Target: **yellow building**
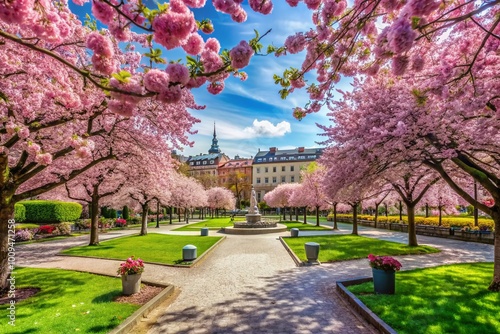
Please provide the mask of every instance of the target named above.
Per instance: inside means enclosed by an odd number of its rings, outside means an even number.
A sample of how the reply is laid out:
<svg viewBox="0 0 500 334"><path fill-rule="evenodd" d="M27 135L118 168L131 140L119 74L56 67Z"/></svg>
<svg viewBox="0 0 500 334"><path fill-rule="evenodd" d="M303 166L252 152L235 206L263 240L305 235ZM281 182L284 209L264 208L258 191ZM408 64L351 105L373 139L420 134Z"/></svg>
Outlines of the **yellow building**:
<svg viewBox="0 0 500 334"><path fill-rule="evenodd" d="M295 149L287 150L279 150L275 147L271 147L268 152L259 150L253 161L252 180L253 186L256 192L257 200L260 203L266 193L272 190L281 183L296 183L300 182L300 174L301 168L305 167L311 162L317 160L322 154L322 148L309 148L299 147Z"/></svg>

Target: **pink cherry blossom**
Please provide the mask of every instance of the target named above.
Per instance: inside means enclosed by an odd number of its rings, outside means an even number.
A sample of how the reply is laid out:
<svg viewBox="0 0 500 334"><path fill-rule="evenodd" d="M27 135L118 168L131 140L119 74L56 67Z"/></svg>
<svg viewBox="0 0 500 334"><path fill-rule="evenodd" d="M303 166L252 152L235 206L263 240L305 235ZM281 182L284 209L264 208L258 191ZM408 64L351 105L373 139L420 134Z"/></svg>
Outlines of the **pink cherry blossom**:
<svg viewBox="0 0 500 334"><path fill-rule="evenodd" d="M189 71L186 66L183 65L178 63L174 63L168 65L165 71L169 76L169 80L173 83L179 83L183 85L187 84L190 78L189 77Z"/></svg>
<svg viewBox="0 0 500 334"><path fill-rule="evenodd" d="M246 41L242 41L230 51L229 54L231 58L231 66L234 68L239 69L244 67L248 65L250 61L250 59L254 53L253 49L250 46Z"/></svg>

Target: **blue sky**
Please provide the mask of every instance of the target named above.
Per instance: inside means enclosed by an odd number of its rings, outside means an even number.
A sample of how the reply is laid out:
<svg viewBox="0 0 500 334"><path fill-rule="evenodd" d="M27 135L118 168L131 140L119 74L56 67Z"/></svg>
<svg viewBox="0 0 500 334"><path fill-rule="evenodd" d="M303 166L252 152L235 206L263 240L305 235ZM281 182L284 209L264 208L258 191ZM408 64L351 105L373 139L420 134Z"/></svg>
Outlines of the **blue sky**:
<svg viewBox="0 0 500 334"><path fill-rule="evenodd" d="M223 152L232 158L236 155L243 157L255 156L259 148L264 151L273 146L283 149L299 147L317 147L316 142L324 139L317 134L321 132L315 123L328 124L326 108L316 114L309 115L300 122L293 118L292 109L297 106L303 107L309 100L306 91L296 91L285 100L281 99L278 93L280 87L274 84L273 74L282 74L285 69L292 66L300 69L304 54L277 57L273 55L265 56L254 56L244 71L248 73L248 80L243 82L236 78L229 78L222 93L215 96L207 92L205 86L193 90L196 102L201 105L206 105L206 109L192 111L193 115L202 121L193 127L199 132L189 138L195 142L193 147L185 147L181 155L195 155L207 152L211 144L214 122L216 123L219 146ZM208 0L205 8L195 10L196 20L210 18L214 24L215 32L210 35L201 34L204 39L215 36L220 42L222 48L230 49L242 40L248 40L254 37L254 28L263 34L268 30L273 29L261 42L265 45L272 44L282 46L286 37L300 31L305 31L312 27L311 16L312 12L301 3L293 9L282 0L273 1L274 5L273 12L267 16L253 12L245 1L243 5L249 17L243 25L233 22L229 15L217 12ZM164 51L165 57L170 60L184 59L185 55L179 51ZM87 3L85 9L89 8Z"/></svg>

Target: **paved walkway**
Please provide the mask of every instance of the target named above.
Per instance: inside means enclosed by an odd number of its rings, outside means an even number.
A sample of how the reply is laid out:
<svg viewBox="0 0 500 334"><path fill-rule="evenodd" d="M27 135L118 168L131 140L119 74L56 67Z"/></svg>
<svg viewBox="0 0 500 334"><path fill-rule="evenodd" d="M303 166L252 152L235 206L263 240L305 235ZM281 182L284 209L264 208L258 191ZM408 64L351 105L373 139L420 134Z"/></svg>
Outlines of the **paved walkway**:
<svg viewBox="0 0 500 334"><path fill-rule="evenodd" d="M172 284L180 288L181 293L162 313L158 320L148 333L209 333L213 334L232 333L258 334L265 333L282 334L307 333L374 333L373 329L351 311L338 297L335 291L335 280L372 275L366 259L307 267L296 267L294 263L278 239L278 235L288 235L288 233L248 236L230 235L205 259L197 266L190 269L148 265L143 275L145 280ZM114 275L119 261L54 256L58 250L78 244L84 244L88 239L59 241L19 246L17 250L19 265L83 270ZM447 239L418 236L419 243L432 245L442 249L441 253L419 256L399 256L405 270L448 263L486 261L493 261L493 246ZM406 233L358 227L361 235L402 242L406 242ZM151 228L150 232L168 233L174 226L163 226L159 229ZM104 235L101 240L121 234L135 233L138 231L120 231ZM340 224L341 231L336 233L350 233L352 225ZM335 233L329 231L321 233Z"/></svg>

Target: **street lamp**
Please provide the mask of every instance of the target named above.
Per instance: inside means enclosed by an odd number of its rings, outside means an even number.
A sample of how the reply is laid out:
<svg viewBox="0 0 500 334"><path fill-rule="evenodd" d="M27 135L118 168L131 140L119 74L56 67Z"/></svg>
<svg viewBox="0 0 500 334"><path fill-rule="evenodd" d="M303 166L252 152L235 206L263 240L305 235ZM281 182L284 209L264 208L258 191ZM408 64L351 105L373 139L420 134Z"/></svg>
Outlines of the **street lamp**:
<svg viewBox="0 0 500 334"><path fill-rule="evenodd" d="M156 220L156 228L157 228L161 227L159 225L159 215L160 203L158 199L157 200L157 212L156 217L157 215Z"/></svg>

